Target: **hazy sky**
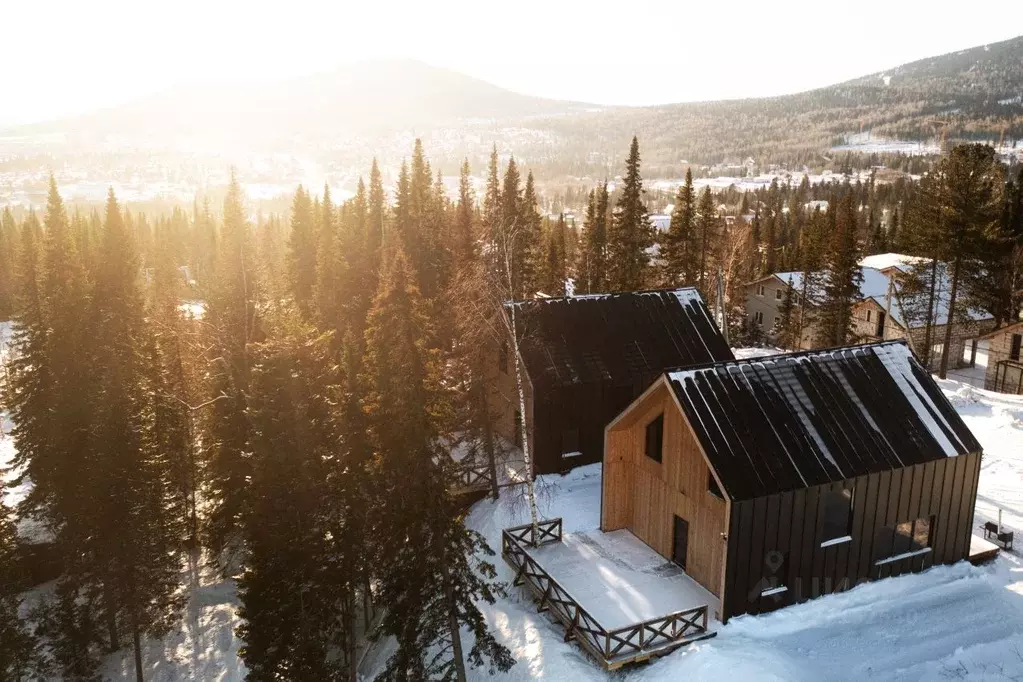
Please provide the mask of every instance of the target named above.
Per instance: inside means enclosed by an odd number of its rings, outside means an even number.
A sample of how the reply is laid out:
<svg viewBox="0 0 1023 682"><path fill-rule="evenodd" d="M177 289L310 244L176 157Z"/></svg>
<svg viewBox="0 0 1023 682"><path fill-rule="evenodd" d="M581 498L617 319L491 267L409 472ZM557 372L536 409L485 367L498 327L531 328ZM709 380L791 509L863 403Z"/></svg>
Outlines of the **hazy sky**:
<svg viewBox="0 0 1023 682"><path fill-rule="evenodd" d="M4 55L0 94L0 125L79 114L187 82L232 78L249 80L328 70L339 64L368 58L409 57L458 70L523 93L601 103L642 104L790 93L847 79L920 58L1023 34L1020 0L856 0L852 2L657 0L515 0L418 0L411 2L376 0L313 2L306 0L229 2L222 0L0 0L0 54Z"/></svg>

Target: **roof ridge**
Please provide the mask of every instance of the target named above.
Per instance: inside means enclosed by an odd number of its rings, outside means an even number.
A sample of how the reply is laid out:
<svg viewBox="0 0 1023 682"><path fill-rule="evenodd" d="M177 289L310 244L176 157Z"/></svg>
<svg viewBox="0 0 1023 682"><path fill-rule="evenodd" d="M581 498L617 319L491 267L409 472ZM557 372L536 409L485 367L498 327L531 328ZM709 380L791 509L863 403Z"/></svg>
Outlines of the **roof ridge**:
<svg viewBox="0 0 1023 682"><path fill-rule="evenodd" d="M861 344L853 344L783 353L747 358L742 358L704 363L697 365L666 368L663 374L668 375L677 372L694 372L721 366L747 364L759 362L783 360L805 357L845 350L866 349L877 347L897 345L908 346L906 339L892 339L888 340Z"/></svg>
<svg viewBox="0 0 1023 682"><path fill-rule="evenodd" d="M573 300L581 300L608 297L640 295L650 294L673 293L685 291L698 291L697 286L686 286L682 287L657 288L619 292L606 292L574 295L570 296L566 295L554 297L524 299L520 300L505 301L502 305L514 305L534 303L546 303Z"/></svg>

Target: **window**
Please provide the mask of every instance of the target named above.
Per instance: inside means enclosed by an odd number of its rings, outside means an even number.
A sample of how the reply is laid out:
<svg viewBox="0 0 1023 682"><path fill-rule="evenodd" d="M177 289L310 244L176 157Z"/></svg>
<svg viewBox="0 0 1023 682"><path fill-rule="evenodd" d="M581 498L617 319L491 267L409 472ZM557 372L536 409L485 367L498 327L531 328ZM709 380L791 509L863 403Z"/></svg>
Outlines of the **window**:
<svg viewBox="0 0 1023 682"><path fill-rule="evenodd" d="M775 292L775 299L780 301L783 297L783 293L782 289L776 289Z"/></svg>
<svg viewBox="0 0 1023 682"><path fill-rule="evenodd" d="M902 522L895 525L879 529L875 537L874 555L879 558L874 562L877 565L915 556L929 552L931 531L935 522L935 517L931 517Z"/></svg>
<svg viewBox="0 0 1023 682"><path fill-rule="evenodd" d="M501 372L507 374L508 370L509 350L507 341L502 341L502 344L499 353L498 365Z"/></svg>
<svg viewBox="0 0 1023 682"><path fill-rule="evenodd" d="M1009 360L1019 361L1021 357L1021 345L1023 345L1023 334L1013 334L1011 338L1011 346L1009 356Z"/></svg>
<svg viewBox="0 0 1023 682"><path fill-rule="evenodd" d="M868 322L872 321L872 310L868 309L866 311L866 321Z"/></svg>
<svg viewBox="0 0 1023 682"><path fill-rule="evenodd" d="M664 414L663 413L646 425L645 446L645 455L657 462L662 462Z"/></svg>
<svg viewBox="0 0 1023 682"><path fill-rule="evenodd" d="M753 315L753 321L758 325L763 326L763 311L756 311Z"/></svg>
<svg viewBox="0 0 1023 682"><path fill-rule="evenodd" d="M823 516L823 528L821 536L822 547L831 544L839 544L835 541L844 539L850 536L852 513L851 505L852 491L846 489L839 491L829 491L824 493L822 506Z"/></svg>
<svg viewBox="0 0 1023 682"><path fill-rule="evenodd" d="M758 286L757 284L756 295L762 298L765 294L765 287L763 284L759 284Z"/></svg>
<svg viewBox="0 0 1023 682"><path fill-rule="evenodd" d="M514 442L517 448L522 448L522 416L520 411L516 408L514 416Z"/></svg>
<svg viewBox="0 0 1023 682"><path fill-rule="evenodd" d="M725 499L724 498L723 494L715 478L712 473L708 472L708 485L707 483L708 490L711 494L721 499Z"/></svg>

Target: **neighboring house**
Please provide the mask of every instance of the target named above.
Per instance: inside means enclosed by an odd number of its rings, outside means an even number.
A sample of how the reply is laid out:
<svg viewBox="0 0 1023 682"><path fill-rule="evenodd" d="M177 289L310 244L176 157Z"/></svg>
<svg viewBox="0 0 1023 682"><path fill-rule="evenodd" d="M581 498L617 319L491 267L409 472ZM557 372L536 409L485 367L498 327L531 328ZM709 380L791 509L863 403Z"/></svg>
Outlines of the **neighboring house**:
<svg viewBox="0 0 1023 682"><path fill-rule="evenodd" d="M980 444L903 341L726 362L684 370L668 370L607 426L602 488L601 530L627 529L720 598L719 618L762 612L853 587L858 583L957 562L969 556L981 455Z"/></svg>
<svg viewBox="0 0 1023 682"><path fill-rule="evenodd" d="M1005 393L1023 394L1023 322L1018 322L989 333L981 338L988 339L988 356L984 388Z"/></svg>
<svg viewBox="0 0 1023 682"><path fill-rule="evenodd" d="M926 259L901 254L889 253L866 257L860 261L861 282L859 299L852 305L853 337L860 342L906 339L919 357L924 357L928 332L924 315L910 311L910 302L902 293L901 279L912 265ZM800 272L783 272L766 276L747 285L747 316L750 323L759 327L770 341L776 340L776 330L782 319L781 309L789 282L797 294L801 292L804 274ZM984 311L967 310L968 321L955 324L949 354L952 368L962 364L967 342L991 330L994 325L993 317ZM937 369L944 344L949 305L948 292L950 284L946 275L939 278L936 307L930 332L929 368ZM808 292L809 303L803 313L804 324L800 336L798 349L816 348L817 327L815 323L816 311L812 301L821 297L819 292ZM798 307L793 315L800 315Z"/></svg>
<svg viewBox="0 0 1023 682"><path fill-rule="evenodd" d="M526 431L531 447L534 469L538 474L565 471L575 466L602 461L604 427L667 367L679 365L688 366L734 358L699 293L693 288L680 289L540 299L505 305L506 317L514 304L524 374ZM491 406L497 416L497 431L509 441L521 446L521 411L519 407L510 338L496 350L489 381Z"/></svg>

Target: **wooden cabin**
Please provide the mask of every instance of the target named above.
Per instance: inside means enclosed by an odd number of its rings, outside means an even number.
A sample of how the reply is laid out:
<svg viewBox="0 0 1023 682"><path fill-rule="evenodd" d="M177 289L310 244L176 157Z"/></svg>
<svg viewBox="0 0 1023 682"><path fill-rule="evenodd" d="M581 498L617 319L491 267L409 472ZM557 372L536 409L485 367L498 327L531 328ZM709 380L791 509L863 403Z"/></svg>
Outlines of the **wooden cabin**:
<svg viewBox="0 0 1023 682"><path fill-rule="evenodd" d="M601 530L628 529L720 599L719 619L746 613L758 613L852 587L858 583L956 562L968 557L982 447L903 341L897 341L712 364L698 368L666 371L607 427L602 486Z"/></svg>
<svg viewBox="0 0 1023 682"><path fill-rule="evenodd" d="M526 398L524 414L536 473L564 472L575 466L602 461L605 427L668 366L691 366L734 358L699 293L693 288L539 299L505 305L505 316L515 315ZM498 432L509 441L521 446L521 412L516 388L513 346L508 338L495 351L489 378L490 402L496 412Z"/></svg>

